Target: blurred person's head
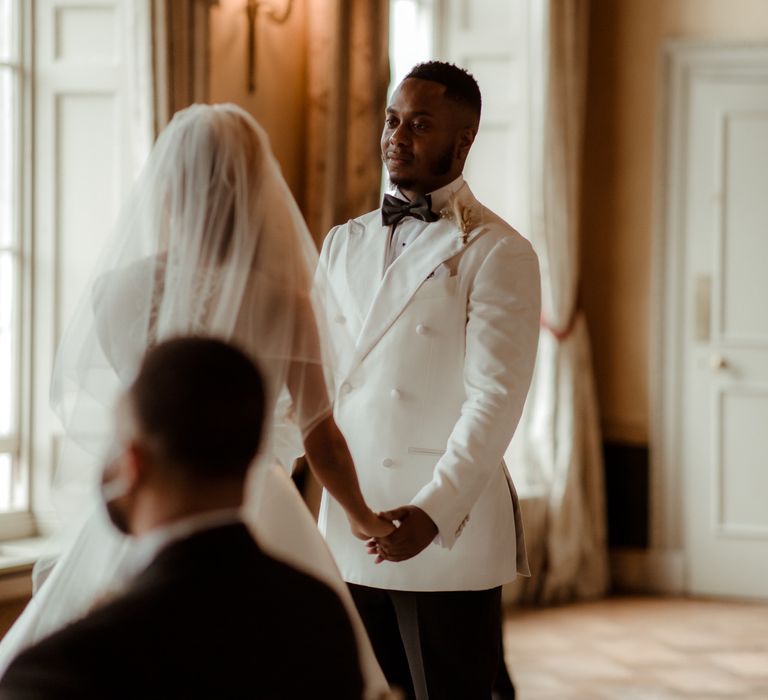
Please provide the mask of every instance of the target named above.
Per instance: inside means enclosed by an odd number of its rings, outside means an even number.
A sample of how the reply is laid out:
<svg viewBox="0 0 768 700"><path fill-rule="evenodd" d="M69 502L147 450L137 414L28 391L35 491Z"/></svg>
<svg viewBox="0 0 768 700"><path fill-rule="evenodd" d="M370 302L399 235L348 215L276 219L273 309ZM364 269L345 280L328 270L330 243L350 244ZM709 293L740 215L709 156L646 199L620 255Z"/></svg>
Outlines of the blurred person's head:
<svg viewBox="0 0 768 700"><path fill-rule="evenodd" d="M246 475L259 446L263 425L264 391L261 376L251 360L236 348L219 340L191 337L165 341L147 352L137 377L117 407L116 454L105 469L102 488L110 518L124 533L139 534L178 519L206 511L239 507L242 502Z"/></svg>

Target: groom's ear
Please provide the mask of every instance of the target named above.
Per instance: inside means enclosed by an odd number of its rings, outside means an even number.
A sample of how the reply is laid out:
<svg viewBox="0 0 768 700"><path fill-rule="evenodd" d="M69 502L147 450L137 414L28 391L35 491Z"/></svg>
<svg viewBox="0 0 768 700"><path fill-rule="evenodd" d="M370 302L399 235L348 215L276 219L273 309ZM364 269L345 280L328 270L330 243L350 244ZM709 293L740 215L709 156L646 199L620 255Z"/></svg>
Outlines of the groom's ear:
<svg viewBox="0 0 768 700"><path fill-rule="evenodd" d="M476 136L477 130L475 126L468 126L461 129L457 143L457 156L462 162L465 161Z"/></svg>

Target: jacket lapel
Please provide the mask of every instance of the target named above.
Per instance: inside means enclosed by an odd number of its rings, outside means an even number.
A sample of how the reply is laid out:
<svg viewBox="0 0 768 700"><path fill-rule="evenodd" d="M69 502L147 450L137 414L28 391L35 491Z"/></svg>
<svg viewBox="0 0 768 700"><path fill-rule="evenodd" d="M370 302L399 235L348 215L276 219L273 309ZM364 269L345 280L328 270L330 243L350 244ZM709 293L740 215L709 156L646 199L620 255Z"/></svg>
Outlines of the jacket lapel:
<svg viewBox="0 0 768 700"><path fill-rule="evenodd" d="M382 278L388 235L387 227L382 226L380 216L376 216L366 225L358 220L351 220L347 244L346 265L345 274L351 297L357 307L357 319L356 328L360 329L370 309Z"/></svg>
<svg viewBox="0 0 768 700"><path fill-rule="evenodd" d="M377 219L378 239L374 245L370 236L368 240L368 251L355 251L360 257L357 261L352 254L348 258L348 275L355 275L357 287L352 291L361 294L360 299L370 300L370 306L357 342L356 350L351 369L361 362L401 313L421 285L435 268L457 254L483 231L482 208L472 194L467 185L458 193L461 205L472 210L474 227L468 234L466 244L462 240L461 232L454 221L443 218L428 226L423 232L389 267L378 286L373 281L380 279L388 237ZM378 266L376 279L370 275L375 262Z"/></svg>

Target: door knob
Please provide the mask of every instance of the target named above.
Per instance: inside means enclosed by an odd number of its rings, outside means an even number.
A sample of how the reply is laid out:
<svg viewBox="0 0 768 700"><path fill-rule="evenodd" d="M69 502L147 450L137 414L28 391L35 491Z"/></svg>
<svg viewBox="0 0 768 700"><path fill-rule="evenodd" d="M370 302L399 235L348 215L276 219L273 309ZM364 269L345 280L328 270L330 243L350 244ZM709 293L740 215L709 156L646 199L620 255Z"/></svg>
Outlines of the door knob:
<svg viewBox="0 0 768 700"><path fill-rule="evenodd" d="M723 370L728 368L728 362L723 356L719 355L713 355L710 361L710 365L713 370Z"/></svg>

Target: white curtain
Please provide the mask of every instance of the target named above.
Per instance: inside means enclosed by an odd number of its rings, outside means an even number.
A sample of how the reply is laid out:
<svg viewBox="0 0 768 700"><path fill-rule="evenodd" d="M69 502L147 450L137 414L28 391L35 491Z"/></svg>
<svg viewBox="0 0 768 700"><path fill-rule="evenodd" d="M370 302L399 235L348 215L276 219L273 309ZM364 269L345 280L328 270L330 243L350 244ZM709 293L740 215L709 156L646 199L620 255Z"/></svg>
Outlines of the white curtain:
<svg viewBox="0 0 768 700"><path fill-rule="evenodd" d="M548 603L601 596L608 588L608 575L602 451L588 334L585 319L579 304L579 219L581 156L586 86L588 0L539 0L531 3L532 16L532 206L531 237L540 259L542 274L542 327L536 368L528 403L509 454L514 476L529 495L524 504L524 517L533 577L519 582L517 593L523 600Z"/></svg>

